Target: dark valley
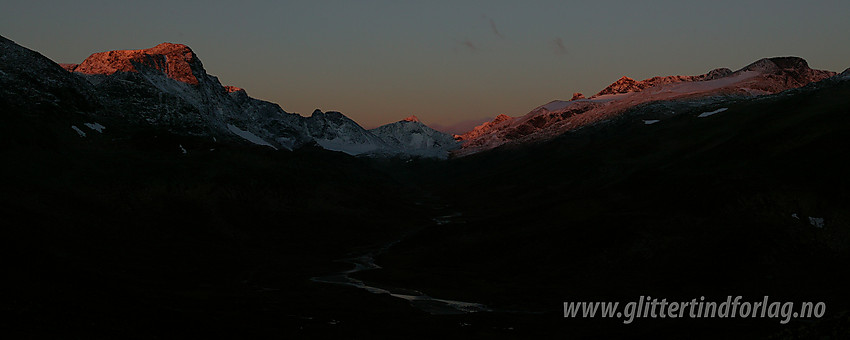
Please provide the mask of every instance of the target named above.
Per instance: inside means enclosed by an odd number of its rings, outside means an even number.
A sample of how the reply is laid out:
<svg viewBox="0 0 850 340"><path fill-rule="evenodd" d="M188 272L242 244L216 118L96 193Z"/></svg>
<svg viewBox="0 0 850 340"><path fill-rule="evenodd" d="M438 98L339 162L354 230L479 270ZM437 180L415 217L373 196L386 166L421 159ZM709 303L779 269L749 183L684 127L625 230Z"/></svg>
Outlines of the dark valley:
<svg viewBox="0 0 850 340"><path fill-rule="evenodd" d="M279 105L250 97L246 90L221 84L187 45L165 43L145 50L98 52L78 64L60 64L0 36L0 156L3 160L0 202L7 289L3 289L3 332L15 338L41 338L334 337L350 338L421 337L522 338L560 336L575 338L665 337L716 338L731 334L744 338L844 338L850 335L850 275L845 268L850 259L850 72L815 71L800 57L763 58L737 70L717 69L695 76L664 76L638 81L624 77L592 96L543 104L522 117L501 116L457 136L431 129L414 116L370 130L339 112L315 110L309 117L284 111ZM631 301L645 295L683 301L701 297L722 302L729 295L759 300L765 295L780 301L825 301L824 317L792 319L787 325L770 318L690 319L638 319L630 325L617 318L564 318L564 301Z"/></svg>

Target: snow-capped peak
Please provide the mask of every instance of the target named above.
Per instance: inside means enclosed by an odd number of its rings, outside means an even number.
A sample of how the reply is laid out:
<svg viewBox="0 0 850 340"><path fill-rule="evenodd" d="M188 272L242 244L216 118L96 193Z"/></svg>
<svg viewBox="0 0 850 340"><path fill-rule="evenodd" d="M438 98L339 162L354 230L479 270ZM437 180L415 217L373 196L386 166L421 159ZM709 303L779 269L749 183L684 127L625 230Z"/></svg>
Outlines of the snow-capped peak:
<svg viewBox="0 0 850 340"><path fill-rule="evenodd" d="M596 96L600 96L610 94L616 94L640 91L642 88L640 83L629 77L623 76L615 82L596 94Z"/></svg>
<svg viewBox="0 0 850 340"><path fill-rule="evenodd" d="M457 143L452 135L435 130L420 122L416 116L410 116L400 121L388 124L369 130L369 131L382 140L397 153L403 154L442 158L447 158L450 151L459 147L459 143Z"/></svg>

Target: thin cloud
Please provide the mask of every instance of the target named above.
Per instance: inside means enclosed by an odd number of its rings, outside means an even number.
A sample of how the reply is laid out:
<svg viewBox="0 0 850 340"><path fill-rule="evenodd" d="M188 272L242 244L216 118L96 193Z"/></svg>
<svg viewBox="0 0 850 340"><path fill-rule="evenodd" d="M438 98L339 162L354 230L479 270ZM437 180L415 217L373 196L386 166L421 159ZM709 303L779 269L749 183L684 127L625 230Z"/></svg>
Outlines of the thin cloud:
<svg viewBox="0 0 850 340"><path fill-rule="evenodd" d="M562 39L560 37L553 39L552 43L556 54L562 55L567 54L567 50L564 44Z"/></svg>
<svg viewBox="0 0 850 340"><path fill-rule="evenodd" d="M487 18L489 21L492 32L500 39L505 39L505 38L500 32L495 24L494 20L490 18Z"/></svg>
<svg viewBox="0 0 850 340"><path fill-rule="evenodd" d="M477 48L474 43L470 40L469 39L465 39L461 44L473 51L476 51L477 49Z"/></svg>

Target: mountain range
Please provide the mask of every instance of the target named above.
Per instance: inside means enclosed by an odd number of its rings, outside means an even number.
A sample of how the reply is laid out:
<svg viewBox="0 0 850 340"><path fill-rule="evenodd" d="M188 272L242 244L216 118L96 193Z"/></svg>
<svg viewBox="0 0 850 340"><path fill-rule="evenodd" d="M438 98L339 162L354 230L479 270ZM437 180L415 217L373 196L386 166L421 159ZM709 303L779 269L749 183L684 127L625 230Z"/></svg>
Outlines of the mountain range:
<svg viewBox="0 0 850 340"><path fill-rule="evenodd" d="M721 106L725 103L749 99L794 89L835 76L835 72L811 69L804 59L796 57L779 57L761 59L735 72L726 68L716 69L699 76L677 76L655 77L641 81L623 77L589 98L577 92L570 101L556 100L540 106L521 117L498 116L492 121L479 126L468 132L457 136L463 143L462 149L455 151L455 155L465 155L506 145L545 141L567 132L577 130L589 125L622 117L634 109L653 104L657 110L642 113L646 120L656 122L675 115L689 113L704 107Z"/></svg>
<svg viewBox="0 0 850 340"><path fill-rule="evenodd" d="M237 87L222 85L218 78L207 73L200 59L189 47L181 44L164 43L148 49L111 51L92 54L80 64L56 64L37 53L28 50L5 38L0 38L9 69L2 74L4 82L13 83L25 79L50 78L51 86L57 86L68 92L77 92L86 94L73 100L85 103L93 117L115 117L131 124L139 124L165 128L172 133L193 136L207 136L225 140L241 139L248 142L277 149L293 150L312 143L328 150L345 152L352 155L419 156L446 158L449 151L459 146L450 135L429 128L417 120L407 120L383 126L369 131L339 112L323 112L317 109L308 117L286 112L279 105L250 97L245 90ZM16 65L28 65L22 69ZM397 125L406 127L398 130Z"/></svg>
<svg viewBox="0 0 850 340"><path fill-rule="evenodd" d="M432 130L415 116L368 130L339 112L314 111L310 116L295 115L208 75L197 56L185 45L163 44L147 50L98 52L79 64L61 64L0 37L0 185L0 235L8 287L0 293L4 333L19 338L189 338L201 336L316 338L545 338L557 333L576 338L692 337L697 338L850 338L847 263L850 259L850 180L850 69L839 74L811 69L803 59L792 57L762 59L738 70L718 69L697 76L668 76L637 80L624 77L593 95L579 94L540 105L521 118L504 115L454 136ZM825 316L794 318L786 325L776 318L642 318L627 326L618 318L564 319L564 301L632 301L646 295L676 301L718 301L739 294L747 301L813 301L827 304Z"/></svg>
<svg viewBox="0 0 850 340"><path fill-rule="evenodd" d="M222 84L217 77L208 74L198 56L187 45L163 43L149 49L108 51L93 54L79 64L57 64L0 36L7 65L26 65L6 68L1 75L7 95L32 102L57 104L58 97L50 91L59 91L63 100L88 112L93 117L112 117L130 124L160 127L177 134L192 136L207 136L215 139L244 141L277 149L292 150L310 144L352 155L446 158L450 156L459 157L503 146L540 142L589 125L620 118L637 108L652 105L657 109L642 114L646 120L654 122L707 107L719 106L723 103L783 92L834 76L835 72L811 69L804 59L795 57L765 58L735 71L721 67L702 75L655 77L640 81L623 77L589 98L577 92L570 101L555 100L537 107L522 117L499 116L464 133L452 135L435 130L420 122L415 116L393 123L367 130L340 112L315 110L309 117L286 112L279 105L250 97L244 89ZM25 88L34 89L21 81L33 81L51 88L42 98L32 98L36 93L17 93Z"/></svg>

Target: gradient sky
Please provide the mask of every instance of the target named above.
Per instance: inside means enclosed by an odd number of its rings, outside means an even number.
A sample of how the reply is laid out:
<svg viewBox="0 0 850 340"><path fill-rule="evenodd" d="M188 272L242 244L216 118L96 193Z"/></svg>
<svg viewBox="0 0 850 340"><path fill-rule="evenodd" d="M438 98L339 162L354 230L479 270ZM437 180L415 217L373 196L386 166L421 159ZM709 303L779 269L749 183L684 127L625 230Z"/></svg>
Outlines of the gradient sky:
<svg viewBox="0 0 850 340"><path fill-rule="evenodd" d="M244 87L251 96L280 104L287 111L309 115L314 108L340 111L368 128L416 114L424 122L446 124L504 114L517 117L553 99L569 99L574 91L592 95L623 75L641 80L656 75L701 74L718 67L737 69L763 57L793 55L807 58L811 67L843 72L850 64L850 1L581 1L267 1L3 1L0 5L0 34L58 62L78 63L96 51L148 48L162 42L186 43L197 53L210 74L217 75L223 84Z"/></svg>

